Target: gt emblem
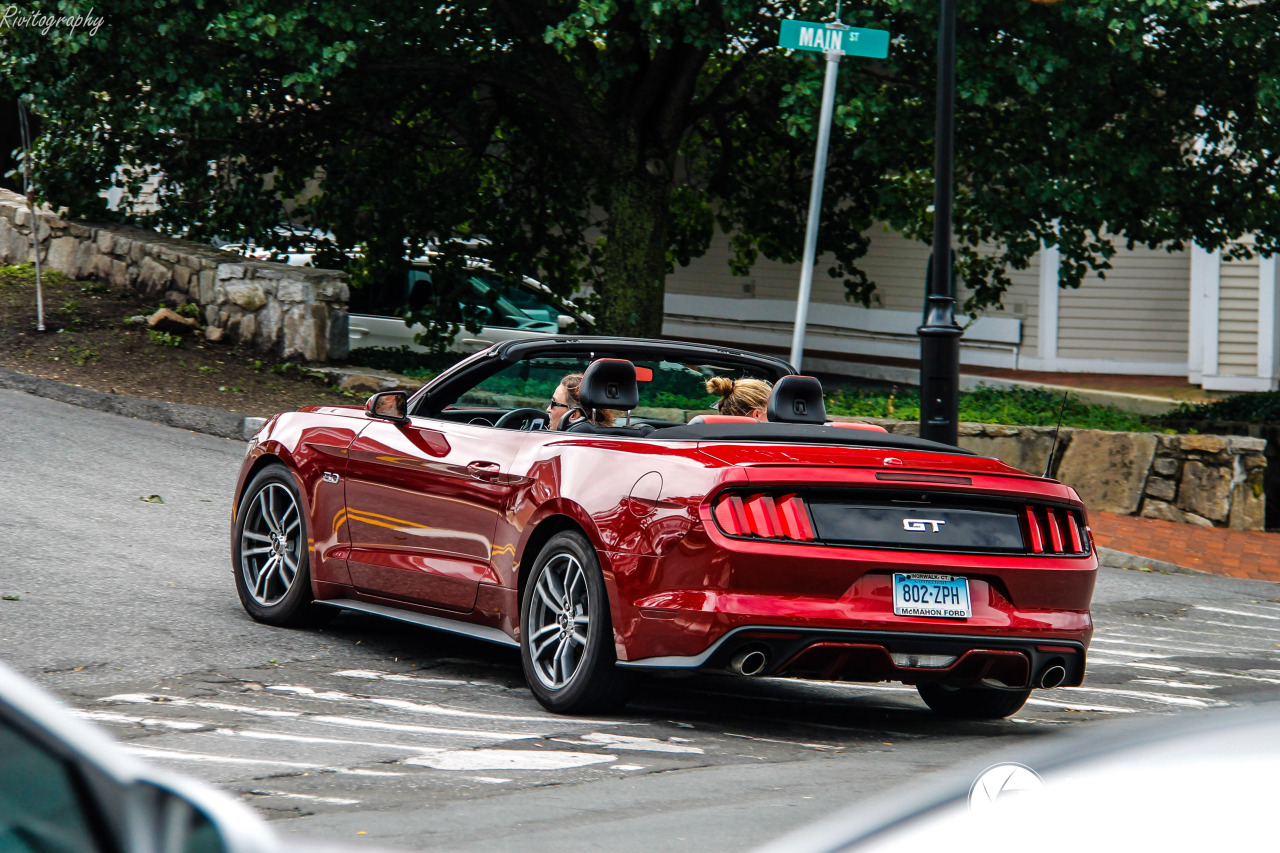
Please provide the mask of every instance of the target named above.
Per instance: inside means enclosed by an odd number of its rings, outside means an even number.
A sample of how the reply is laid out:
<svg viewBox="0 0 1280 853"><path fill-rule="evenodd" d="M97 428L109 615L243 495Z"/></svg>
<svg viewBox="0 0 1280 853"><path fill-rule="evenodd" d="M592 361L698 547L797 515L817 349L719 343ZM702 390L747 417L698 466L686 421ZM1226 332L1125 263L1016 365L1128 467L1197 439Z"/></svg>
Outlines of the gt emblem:
<svg viewBox="0 0 1280 853"><path fill-rule="evenodd" d="M327 483L335 484L339 482L339 475L331 472L323 472L323 481Z"/></svg>
<svg viewBox="0 0 1280 853"><path fill-rule="evenodd" d="M915 519L903 519L903 526L904 530L916 532L923 532L929 530L933 532L939 532L940 526L946 523L945 520ZM932 525L928 528L926 525Z"/></svg>

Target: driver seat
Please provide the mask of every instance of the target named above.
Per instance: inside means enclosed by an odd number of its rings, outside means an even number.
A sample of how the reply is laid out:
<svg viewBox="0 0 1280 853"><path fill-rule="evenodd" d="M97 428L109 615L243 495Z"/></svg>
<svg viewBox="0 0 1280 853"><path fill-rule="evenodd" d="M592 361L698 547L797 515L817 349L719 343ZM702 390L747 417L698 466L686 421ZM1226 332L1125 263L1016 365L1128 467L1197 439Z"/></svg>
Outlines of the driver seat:
<svg viewBox="0 0 1280 853"><path fill-rule="evenodd" d="M582 406L569 411L562 417L562 421L576 411L584 416L565 428L565 432L612 436L644 437L655 430L651 424L630 424L630 411L639 404L639 391L634 364L628 360L622 359L601 358L591 363L584 372L578 396ZM593 423L590 416L602 409L619 410L627 413L628 424L621 426L604 426Z"/></svg>

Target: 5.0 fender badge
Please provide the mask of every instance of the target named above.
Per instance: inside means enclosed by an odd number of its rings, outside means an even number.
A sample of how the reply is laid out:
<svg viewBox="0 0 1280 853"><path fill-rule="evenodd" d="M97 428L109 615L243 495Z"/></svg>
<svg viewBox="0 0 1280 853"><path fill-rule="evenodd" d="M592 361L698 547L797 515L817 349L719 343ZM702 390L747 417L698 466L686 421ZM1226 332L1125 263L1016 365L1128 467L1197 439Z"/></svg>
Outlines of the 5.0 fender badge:
<svg viewBox="0 0 1280 853"><path fill-rule="evenodd" d="M327 483L335 484L339 482L339 475L332 472L323 472L323 481Z"/></svg>

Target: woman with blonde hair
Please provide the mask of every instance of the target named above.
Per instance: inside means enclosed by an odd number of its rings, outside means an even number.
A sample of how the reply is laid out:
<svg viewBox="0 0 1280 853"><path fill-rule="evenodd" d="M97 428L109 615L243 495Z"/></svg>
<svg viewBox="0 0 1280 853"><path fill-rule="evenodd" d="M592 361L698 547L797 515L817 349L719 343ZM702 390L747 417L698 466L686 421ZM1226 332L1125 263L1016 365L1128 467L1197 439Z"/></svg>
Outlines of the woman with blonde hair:
<svg viewBox="0 0 1280 853"><path fill-rule="evenodd" d="M721 398L715 405L720 414L726 415L751 417L758 421L766 421L768 403L772 389L772 384L764 380L745 378L736 380L724 377L713 377L706 381L706 391Z"/></svg>

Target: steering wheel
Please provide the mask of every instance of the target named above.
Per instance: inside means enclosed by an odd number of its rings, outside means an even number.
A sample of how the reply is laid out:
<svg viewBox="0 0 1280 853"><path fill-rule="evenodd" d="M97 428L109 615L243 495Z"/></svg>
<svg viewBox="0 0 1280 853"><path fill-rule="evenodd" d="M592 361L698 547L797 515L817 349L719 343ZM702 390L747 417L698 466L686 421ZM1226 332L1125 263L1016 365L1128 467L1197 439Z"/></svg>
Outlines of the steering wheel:
<svg viewBox="0 0 1280 853"><path fill-rule="evenodd" d="M529 430L544 429L548 427L550 419L545 410L528 407L522 407L507 411L494 422L493 427L501 429L510 429Z"/></svg>

